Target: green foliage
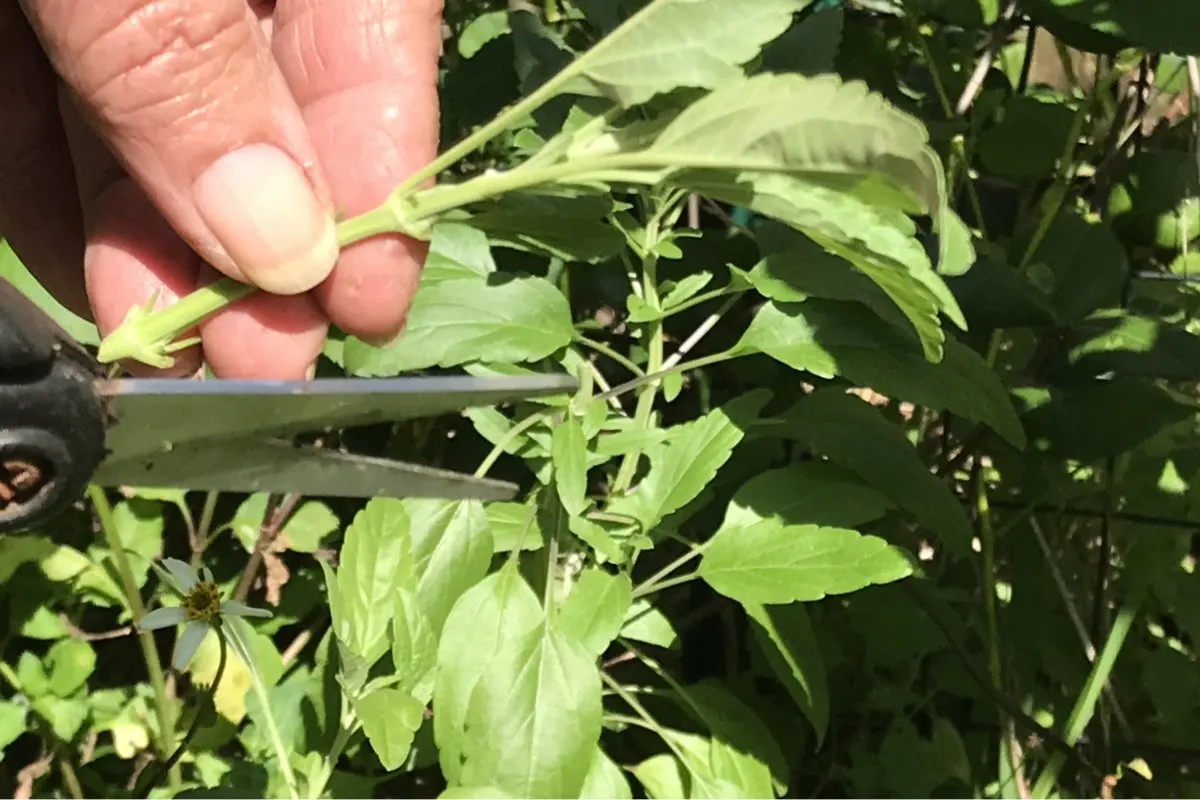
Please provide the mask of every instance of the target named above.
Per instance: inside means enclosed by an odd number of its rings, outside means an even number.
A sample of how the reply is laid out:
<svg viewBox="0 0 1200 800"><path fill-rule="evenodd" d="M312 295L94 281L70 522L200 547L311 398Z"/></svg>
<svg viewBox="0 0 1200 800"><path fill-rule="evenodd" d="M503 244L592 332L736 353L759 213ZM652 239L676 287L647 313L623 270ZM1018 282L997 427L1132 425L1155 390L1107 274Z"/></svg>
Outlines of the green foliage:
<svg viewBox="0 0 1200 800"><path fill-rule="evenodd" d="M1194 128L1169 101L1187 87L1187 56L1200 53L1195 4L1036 0L1010 12L998 1L560 0L517 8L475 0L449 4L441 90L444 154L372 213L378 227L429 239L430 252L403 338L382 348L334 332L321 375L573 373L577 394L391 426L327 432L324 445L502 477L522 486L513 501L224 497L129 488L97 525L84 508L50 527L0 539L4 633L0 662L0 776L27 796L119 796L146 759L166 756L197 717L200 730L156 796L610 798L853 796L1187 796L1195 793L1200 585L1192 534L1200 523L1197 312L1197 214ZM165 555L212 564L219 588L272 609L272 620L231 625L230 663L216 687L217 644L207 639L183 676L164 680L174 634L137 637L124 629L162 594L152 564ZM95 333L57 309L7 253L0 269L88 344ZM1149 99L1133 101L1144 63Z"/></svg>

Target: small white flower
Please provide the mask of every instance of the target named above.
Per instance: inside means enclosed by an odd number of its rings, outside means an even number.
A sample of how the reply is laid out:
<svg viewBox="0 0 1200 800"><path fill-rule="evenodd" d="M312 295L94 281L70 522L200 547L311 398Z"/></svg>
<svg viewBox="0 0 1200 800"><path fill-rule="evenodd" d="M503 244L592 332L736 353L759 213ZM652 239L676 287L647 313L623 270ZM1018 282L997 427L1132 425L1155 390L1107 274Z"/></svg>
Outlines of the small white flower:
<svg viewBox="0 0 1200 800"><path fill-rule="evenodd" d="M166 558L162 562L169 574L158 572L183 599L179 607L161 607L150 612L136 623L143 632L186 623L186 627L177 640L172 662L172 669L182 672L212 628L220 624L219 616L270 618L272 614L269 610L251 607L235 600L222 600L211 572L206 566L202 566L200 575L187 563L173 558Z"/></svg>

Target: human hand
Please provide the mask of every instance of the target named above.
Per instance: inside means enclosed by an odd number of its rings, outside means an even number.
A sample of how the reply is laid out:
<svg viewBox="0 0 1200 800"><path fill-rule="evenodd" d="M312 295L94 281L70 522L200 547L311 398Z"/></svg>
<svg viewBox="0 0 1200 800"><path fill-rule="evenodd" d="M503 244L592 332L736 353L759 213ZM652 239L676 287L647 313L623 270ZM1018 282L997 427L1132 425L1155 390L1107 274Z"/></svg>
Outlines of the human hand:
<svg viewBox="0 0 1200 800"><path fill-rule="evenodd" d="M438 127L437 69L441 37L442 0L249 0L20 0L0 8L0 232L39 281L74 313L95 321L102 337L120 325L129 309L160 293L158 306L167 305L224 274L264 289L199 325L202 347L179 352L170 374L194 374L204 359L221 378L298 379L315 365L331 323L367 341L386 342L401 332L425 255L425 245L398 235L379 236L336 250L335 215L353 216L379 205L397 185L436 156Z"/></svg>

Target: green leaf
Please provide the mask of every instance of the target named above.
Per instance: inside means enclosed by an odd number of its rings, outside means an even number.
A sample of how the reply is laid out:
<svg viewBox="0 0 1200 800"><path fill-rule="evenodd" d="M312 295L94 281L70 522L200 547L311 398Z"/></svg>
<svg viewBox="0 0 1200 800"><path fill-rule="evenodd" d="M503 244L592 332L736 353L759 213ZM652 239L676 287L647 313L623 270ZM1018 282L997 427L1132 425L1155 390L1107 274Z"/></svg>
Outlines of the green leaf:
<svg viewBox="0 0 1200 800"><path fill-rule="evenodd" d="M764 605L756 603L742 603L751 621L751 629L772 670L816 732L819 747L824 740L829 721L829 694L825 668L818 643L805 606L797 603L785 605Z"/></svg>
<svg viewBox="0 0 1200 800"><path fill-rule="evenodd" d="M485 508L488 526L492 535L494 552L498 553L509 552L517 548L526 551L540 550L545 544L545 537L538 524L536 505L528 503L508 502L493 502L487 504Z"/></svg>
<svg viewBox="0 0 1200 800"><path fill-rule="evenodd" d="M434 734L443 773L450 784L463 784L463 760L470 745L466 731L470 703L478 685L491 670L491 664L502 642L515 642L543 623L543 613L539 601L517 570L514 561L476 584L459 598L446 621L438 646L438 666L433 699L434 713Z"/></svg>
<svg viewBox="0 0 1200 800"><path fill-rule="evenodd" d="M591 753L600 737L602 708L600 675L593 656L579 642L550 625L541 625L516 638L502 640L472 698L467 721L468 732L461 783L496 786L517 796L554 798L579 796L590 768Z"/></svg>
<svg viewBox="0 0 1200 800"><path fill-rule="evenodd" d="M730 171L799 172L818 182L831 176L882 173L923 205L920 209L930 214L939 205L939 177L927 155L928 133L919 120L897 109L860 81L844 82L833 73L810 78L799 75L765 73L729 83L688 106L666 125L645 154L665 165L675 161L680 168L717 168Z"/></svg>
<svg viewBox="0 0 1200 800"><path fill-rule="evenodd" d="M1129 267L1124 248L1108 225L1089 221L1075 213L1063 212L1055 219L1034 253L1031 263L1047 266L1053 276L1052 304L1061 320L1067 324L1081 321L1097 308L1118 307Z"/></svg>
<svg viewBox="0 0 1200 800"><path fill-rule="evenodd" d="M396 595L393 622L392 663L394 671L404 689L423 704L428 703L432 697L437 663L437 639L428 619L422 611L414 595L402 586Z"/></svg>
<svg viewBox="0 0 1200 800"><path fill-rule="evenodd" d="M676 181L696 192L762 213L789 224L830 252L851 263L875 282L905 314L918 334L927 359L940 361L944 337L938 315L941 310L963 330L967 323L942 277L936 273L922 245L915 238L911 222L883 208L841 191L794 176L781 174L743 175L732 184L726 175L707 173Z"/></svg>
<svg viewBox="0 0 1200 800"><path fill-rule="evenodd" d="M680 638L671 620L658 608L653 605L652 598L639 598L633 602L626 614L620 634L624 638L649 644L666 649L673 649L679 644Z"/></svg>
<svg viewBox="0 0 1200 800"><path fill-rule="evenodd" d="M769 399L769 393L764 390L754 390L686 425L679 426L671 439L649 451L652 466L633 494L619 498L608 507L613 514L626 514L640 522L644 531L650 531L664 518L696 498L728 459L744 435L745 428L757 419L757 415Z"/></svg>
<svg viewBox="0 0 1200 800"><path fill-rule="evenodd" d="M85 320L69 310L52 295L29 271L16 255L8 241L4 240L0 242L0 278L8 281L79 343L92 346L99 344L100 338L95 325Z"/></svg>
<svg viewBox="0 0 1200 800"><path fill-rule="evenodd" d="M865 482L887 496L899 507L907 510L940 537L951 552L962 556L969 552L972 529L965 512L946 485L931 473L900 428L886 420L880 412L861 399L834 388L819 389L798 402L786 414L785 434L811 444L814 450L861 477Z"/></svg>
<svg viewBox="0 0 1200 800"><path fill-rule="evenodd" d="M712 89L743 76L740 66L755 58L766 43L783 33L792 23L793 15L809 5L809 0L756 0L752 7L718 0L653 0L567 68L568 77L581 76L588 86L628 108L680 87Z"/></svg>
<svg viewBox="0 0 1200 800"><path fill-rule="evenodd" d="M1046 176L1053 173L1070 135L1074 113L1066 104L1024 95L1016 95L1002 108L1000 122L984 130L978 140L976 153L987 170L999 177L1019 180Z"/></svg>
<svg viewBox="0 0 1200 800"><path fill-rule="evenodd" d="M841 5L828 5L818 4L818 7L765 48L762 55L763 69L773 72L792 72L812 76L835 71L835 59L842 40L845 12Z"/></svg>
<svg viewBox="0 0 1200 800"><path fill-rule="evenodd" d="M587 443L580 420L573 415L568 414L564 420L553 428L551 443L551 457L554 465L555 485L562 506L569 515L578 516L585 512L589 504L586 496L587 486Z"/></svg>
<svg viewBox="0 0 1200 800"><path fill-rule="evenodd" d="M63 639L53 644L45 657L50 669L49 686L51 692L60 697L67 698L83 686L96 667L96 652L89 643L73 639Z"/></svg>
<svg viewBox="0 0 1200 800"><path fill-rule="evenodd" d="M621 769L605 752L600 746L593 748L589 769L579 796L580 800L632 800L632 790Z"/></svg>
<svg viewBox="0 0 1200 800"><path fill-rule="evenodd" d="M507 12L503 10L482 13L471 20L458 36L457 44L459 53L464 59L469 59L473 56L485 45L509 33L510 31Z"/></svg>
<svg viewBox="0 0 1200 800"><path fill-rule="evenodd" d="M491 535L482 505L478 500L449 501L437 499L414 498L402 501L407 516L412 522L412 553L415 571L418 576L416 598L436 637L457 600L486 575L494 549Z"/></svg>
<svg viewBox="0 0 1200 800"><path fill-rule="evenodd" d="M367 738L385 770L390 772L399 768L405 761L410 751L415 733L424 720L424 704L403 690L391 688L382 688L369 693L354 704L355 712L361 722Z"/></svg>
<svg viewBox="0 0 1200 800"><path fill-rule="evenodd" d="M0 700L0 752L26 732L27 706L8 700Z"/></svg>
<svg viewBox="0 0 1200 800"><path fill-rule="evenodd" d="M785 526L774 520L765 520L749 527L721 531L709 541L697 573L716 591L740 602L774 604L819 600L829 595L847 594L868 586L893 582L912 575L912 565L905 555L882 539L851 530L810 525Z"/></svg>
<svg viewBox="0 0 1200 800"><path fill-rule="evenodd" d="M947 282L975 331L1001 328L1044 327L1056 324L1058 316L1049 296L1018 271L996 257L982 257L965 275L948 278Z"/></svg>
<svg viewBox="0 0 1200 800"><path fill-rule="evenodd" d="M1073 371L1095 376L1111 372L1124 376L1165 379L1171 381L1200 381L1200 337L1183 328L1152 317L1130 314L1122 310L1098 311L1072 330L1073 337L1078 343L1071 348L1068 358Z"/></svg>
<svg viewBox="0 0 1200 800"><path fill-rule="evenodd" d="M664 800L688 797L683 766L675 756L664 753L646 759L632 768L633 773L652 800Z"/></svg>
<svg viewBox="0 0 1200 800"><path fill-rule="evenodd" d="M782 225L769 224L759 231L759 243L764 252L763 258L746 274L754 288L766 298L784 303L802 302L812 297L863 303L884 320L901 325L906 318L888 295L865 274L846 260L824 249L807 237Z"/></svg>
<svg viewBox="0 0 1200 800"><path fill-rule="evenodd" d="M574 262L594 263L617 256L625 246L624 235L606 220L614 207L610 196L559 197L529 192L507 194L481 207L469 220L471 225L484 232L492 243L548 257Z"/></svg>
<svg viewBox="0 0 1200 800"><path fill-rule="evenodd" d="M949 410L969 419L986 423L1018 448L1024 447L1024 433L1012 403L998 377L975 352L953 340L945 341L943 360L931 364L906 334L872 315L865 306L825 300L813 300L798 304L767 303L761 308L734 349L739 352L760 351L788 365L827 379L838 375L895 399L905 400L937 410Z"/></svg>
<svg viewBox="0 0 1200 800"><path fill-rule="evenodd" d="M366 504L347 529L337 572L337 582L350 637L345 643L370 666L386 651L396 592L402 587L412 588L415 583L409 519L402 502L386 498L376 498Z"/></svg>
<svg viewBox="0 0 1200 800"><path fill-rule="evenodd" d="M559 614L558 623L561 629L573 636L595 657L600 657L620 632L623 622L632 602L632 585L628 576L622 573L614 574L597 567L589 567L580 575L563 604Z"/></svg>
<svg viewBox="0 0 1200 800"><path fill-rule="evenodd" d="M358 376L387 376L436 366L451 367L474 361L517 362L536 361L569 344L574 334L570 311L565 298L552 284L540 277L448 280L420 288L413 301L404 335L395 343L383 348L374 348L354 338L346 339L344 358L347 371Z"/></svg>
<svg viewBox="0 0 1200 800"><path fill-rule="evenodd" d="M1130 378L1118 378L1110 381L1098 381L1076 388L1068 394L1058 396L1028 412L1023 419L1033 449L1054 457L1090 460L1117 455L1134 449L1167 428L1195 418L1195 408L1181 402L1165 390L1157 386Z"/></svg>
<svg viewBox="0 0 1200 800"><path fill-rule="evenodd" d="M771 797L787 785L788 773L787 761L771 732L755 713L718 681L707 679L687 688L688 700L683 702L705 725L713 736L708 763L711 777L718 783L726 783L741 790L740 796L751 798Z"/></svg>
<svg viewBox="0 0 1200 800"><path fill-rule="evenodd" d="M846 470L824 461L808 461L762 473L741 486L730 500L721 529L749 526L765 519L775 519L784 524L811 524L834 527L855 528L882 516L894 506L883 494L865 485Z"/></svg>
<svg viewBox="0 0 1200 800"><path fill-rule="evenodd" d="M497 270L487 236L481 231L464 222L443 221L435 225L426 260L421 275L420 282L421 290L445 281L479 278L485 279Z"/></svg>

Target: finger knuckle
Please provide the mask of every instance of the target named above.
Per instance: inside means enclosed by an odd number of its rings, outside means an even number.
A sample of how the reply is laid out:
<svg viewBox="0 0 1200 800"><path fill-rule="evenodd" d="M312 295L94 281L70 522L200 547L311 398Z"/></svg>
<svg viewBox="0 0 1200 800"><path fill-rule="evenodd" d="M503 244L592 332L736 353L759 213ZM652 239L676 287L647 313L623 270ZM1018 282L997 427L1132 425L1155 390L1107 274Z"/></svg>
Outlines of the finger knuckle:
<svg viewBox="0 0 1200 800"><path fill-rule="evenodd" d="M235 1L204 5L186 0L144 0L128 5L83 48L79 59L78 86L100 118L117 128L169 129L182 121L209 115L215 107L228 101L228 91L239 84L229 76L249 51L254 29L247 22L244 5Z"/></svg>

